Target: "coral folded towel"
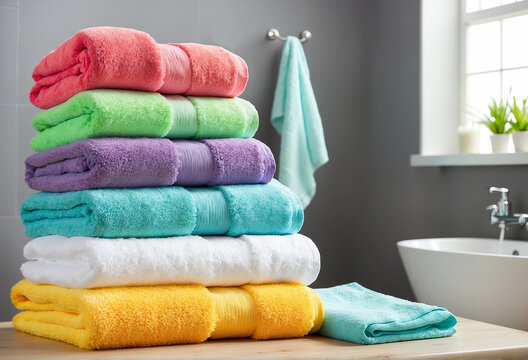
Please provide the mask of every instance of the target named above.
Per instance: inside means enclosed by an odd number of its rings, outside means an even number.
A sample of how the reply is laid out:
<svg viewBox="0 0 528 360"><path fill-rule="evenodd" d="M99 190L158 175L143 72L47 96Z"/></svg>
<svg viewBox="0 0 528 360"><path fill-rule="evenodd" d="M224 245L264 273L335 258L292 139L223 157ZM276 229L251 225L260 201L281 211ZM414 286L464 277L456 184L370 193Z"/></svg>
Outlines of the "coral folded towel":
<svg viewBox="0 0 528 360"><path fill-rule="evenodd" d="M11 290L11 298L15 307L24 311L13 317L13 326L21 331L66 342L85 349L100 349L202 342L209 338L250 337L256 339L291 338L303 336L318 330L324 317L324 311L321 300L313 290L299 284L246 285L239 287L209 288L199 285L186 285L100 288L96 289L72 289L50 285L37 285L23 279Z"/></svg>
<svg viewBox="0 0 528 360"><path fill-rule="evenodd" d="M181 284L198 284L206 286L236 286L250 283L253 284L295 282L309 285L316 279L320 269L320 256L316 246L310 239L300 234L278 236L274 235L244 235L237 238L221 236L216 237L184 236L166 238L128 239L112 239L81 237L68 238L57 235L35 238L24 247L24 256L28 261L22 265L21 270L24 277L34 283L51 284L73 288L85 288L142 285Z"/></svg>
<svg viewBox="0 0 528 360"><path fill-rule="evenodd" d="M323 302L325 309L325 317L319 335L362 344L373 344L442 337L451 336L456 332L455 327L457 320L449 311L439 307L416 303L386 295L367 289L356 283L352 283L325 289L316 289Z"/></svg>
<svg viewBox="0 0 528 360"><path fill-rule="evenodd" d="M240 95L245 88L248 78L248 67L242 58L218 46L191 43L181 44L157 44L151 36L138 30L114 27L96 27L84 29L80 31L42 59L33 71L33 78L36 82L30 92L30 100L35 106L46 109L62 103L81 91L99 88L114 88L200 96L234 97Z"/></svg>
<svg viewBox="0 0 528 360"><path fill-rule="evenodd" d="M163 96L157 93L137 92L133 91L100 89L79 93L66 102L51 109L39 113L33 119L33 126L39 133L31 140L31 147L39 152L87 138L112 137L154 137L187 139L228 138L248 138L254 135L258 127L258 113L252 104L240 98L184 97L179 95Z"/></svg>
<svg viewBox="0 0 528 360"><path fill-rule="evenodd" d="M239 236L245 234L279 235L296 233L301 227L303 220L303 211L299 200L293 192L275 180L267 184L229 185L206 188L192 188L174 187L125 189L102 189L60 193L43 192L31 195L22 204L21 215L28 236L35 237L50 235L103 237L108 238L133 237L160 237L190 235L218 235Z"/></svg>
<svg viewBox="0 0 528 360"><path fill-rule="evenodd" d="M234 184L267 183L272 179L275 169L274 157L269 147L255 139L215 139L198 141L138 138L102 138L83 140L32 155L26 159L26 182L30 188L43 191L62 192L101 188L125 188L167 186L173 185L184 186L209 186Z"/></svg>

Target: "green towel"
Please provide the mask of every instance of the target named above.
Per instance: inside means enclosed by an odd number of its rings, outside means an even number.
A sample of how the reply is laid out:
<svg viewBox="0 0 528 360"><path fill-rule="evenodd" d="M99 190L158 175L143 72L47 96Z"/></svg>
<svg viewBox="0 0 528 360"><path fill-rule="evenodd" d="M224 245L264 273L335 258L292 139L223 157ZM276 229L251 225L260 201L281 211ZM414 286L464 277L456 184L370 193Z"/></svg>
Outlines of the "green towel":
<svg viewBox="0 0 528 360"><path fill-rule="evenodd" d="M279 166L279 180L294 191L300 199L304 208L310 203L316 191L316 183L314 177L314 171L328 161L328 157L322 124L315 97L309 77L309 71L301 43L298 38L289 36L284 45L271 116L272 124L282 136Z"/></svg>
<svg viewBox="0 0 528 360"><path fill-rule="evenodd" d="M156 93L120 90L100 89L85 91L77 94L64 103L37 114L33 120L33 126L39 133L31 140L31 147L39 152L87 138L108 137L154 137L202 139L207 138L248 138L254 135L258 127L258 113L252 104L240 98L230 98L166 96Z"/></svg>
<svg viewBox="0 0 528 360"><path fill-rule="evenodd" d="M365 288L356 283L352 283L325 289L315 289L323 301L325 312L325 317L319 334L325 336L341 340L363 344L373 344L450 336L456 332L455 327L457 320L452 314L443 308L412 302L375 292Z"/></svg>

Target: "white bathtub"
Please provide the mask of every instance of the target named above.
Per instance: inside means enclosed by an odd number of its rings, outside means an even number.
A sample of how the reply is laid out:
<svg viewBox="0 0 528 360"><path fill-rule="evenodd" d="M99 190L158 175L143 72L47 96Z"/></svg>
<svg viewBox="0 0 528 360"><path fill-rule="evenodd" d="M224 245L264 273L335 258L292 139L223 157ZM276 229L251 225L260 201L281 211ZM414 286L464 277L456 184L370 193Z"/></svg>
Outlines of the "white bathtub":
<svg viewBox="0 0 528 360"><path fill-rule="evenodd" d="M435 238L399 241L397 245L408 277L417 300L421 302L444 307L459 316L528 331L528 242L504 240L502 256L498 254L499 243L498 239L468 238ZM514 256L514 251L520 255Z"/></svg>

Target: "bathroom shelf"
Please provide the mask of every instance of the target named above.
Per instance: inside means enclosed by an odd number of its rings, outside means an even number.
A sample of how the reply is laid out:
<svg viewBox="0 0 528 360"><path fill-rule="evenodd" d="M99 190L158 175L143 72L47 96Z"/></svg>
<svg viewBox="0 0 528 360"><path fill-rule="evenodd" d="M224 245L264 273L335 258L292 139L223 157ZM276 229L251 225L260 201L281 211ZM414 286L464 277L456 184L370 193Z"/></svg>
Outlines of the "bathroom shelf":
<svg viewBox="0 0 528 360"><path fill-rule="evenodd" d="M86 351L67 344L22 333L12 328L10 323L0 323L0 358L13 359L85 359L89 358L106 359L207 359L220 358L239 359L243 358L290 359L317 359L321 358L338 359L438 359L522 358L526 359L528 355L528 332L503 327L458 317L457 332L453 337L382 344L370 346L354 344L317 336L310 336L305 338L263 341L245 339L231 340L212 340L199 344L151 347L130 349Z"/></svg>
<svg viewBox="0 0 528 360"><path fill-rule="evenodd" d="M528 153L499 153L495 154L490 153L486 154L456 154L434 155L429 155L413 154L410 158L410 163L412 167L440 167L463 166L495 166L518 165L528 165Z"/></svg>

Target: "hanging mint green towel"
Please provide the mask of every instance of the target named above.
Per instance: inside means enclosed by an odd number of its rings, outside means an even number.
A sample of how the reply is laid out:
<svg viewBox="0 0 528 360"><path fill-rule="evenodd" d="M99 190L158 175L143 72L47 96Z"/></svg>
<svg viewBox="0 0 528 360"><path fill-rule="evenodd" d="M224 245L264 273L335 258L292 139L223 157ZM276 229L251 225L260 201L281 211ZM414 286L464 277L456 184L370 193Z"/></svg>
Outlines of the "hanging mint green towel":
<svg viewBox="0 0 528 360"><path fill-rule="evenodd" d="M443 308L412 302L375 292L355 283L324 289L316 289L324 304L325 316L322 326L318 334L341 340L363 344L374 344L451 336L456 332L455 327L457 320L452 314Z"/></svg>
<svg viewBox="0 0 528 360"><path fill-rule="evenodd" d="M316 183L314 177L314 172L329 160L325 142L323 128L315 97L310 80L309 70L302 46L298 38L289 36L284 45L271 116L271 121L273 125L282 136L279 163L279 180L294 191L300 199L304 209L310 203L316 192Z"/></svg>

